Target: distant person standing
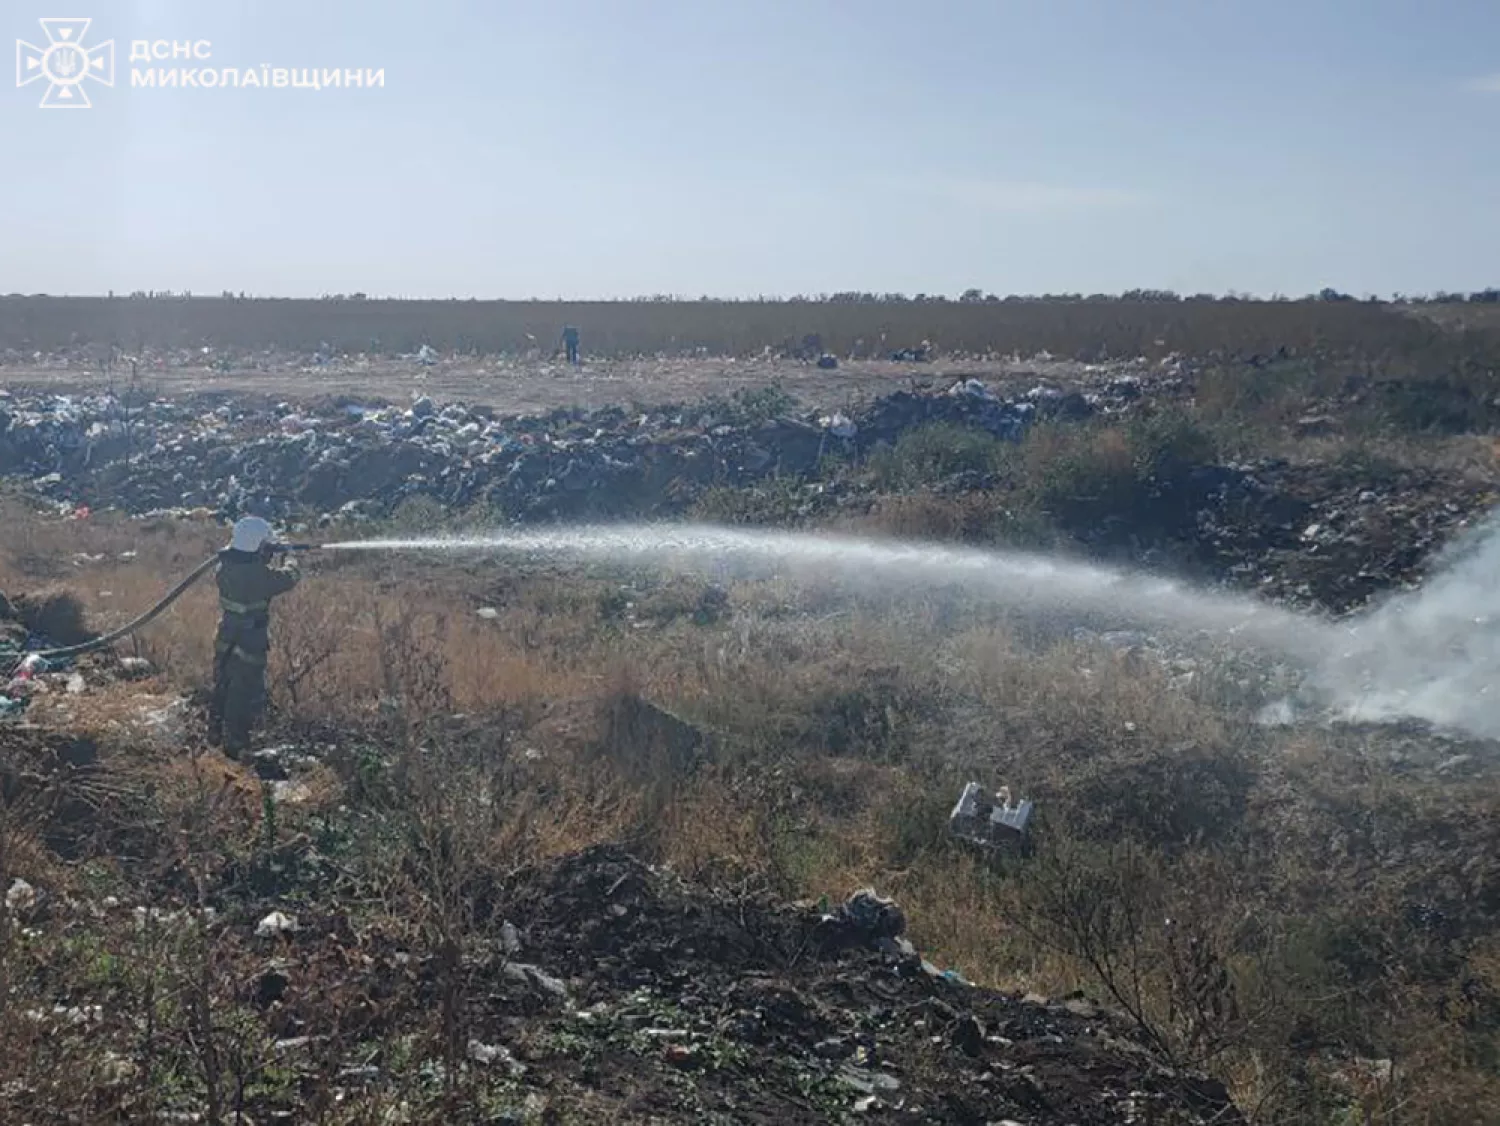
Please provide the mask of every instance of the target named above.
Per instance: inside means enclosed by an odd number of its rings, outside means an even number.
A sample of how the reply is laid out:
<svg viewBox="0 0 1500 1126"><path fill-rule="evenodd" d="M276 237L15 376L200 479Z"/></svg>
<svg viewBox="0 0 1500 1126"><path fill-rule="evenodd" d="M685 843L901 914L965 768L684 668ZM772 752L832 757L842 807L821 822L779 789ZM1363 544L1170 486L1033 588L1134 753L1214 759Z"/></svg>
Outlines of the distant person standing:
<svg viewBox="0 0 1500 1126"><path fill-rule="evenodd" d="M579 364L579 344L580 334L578 328L572 325L566 325L563 330L562 339L567 355L567 362L575 366Z"/></svg>

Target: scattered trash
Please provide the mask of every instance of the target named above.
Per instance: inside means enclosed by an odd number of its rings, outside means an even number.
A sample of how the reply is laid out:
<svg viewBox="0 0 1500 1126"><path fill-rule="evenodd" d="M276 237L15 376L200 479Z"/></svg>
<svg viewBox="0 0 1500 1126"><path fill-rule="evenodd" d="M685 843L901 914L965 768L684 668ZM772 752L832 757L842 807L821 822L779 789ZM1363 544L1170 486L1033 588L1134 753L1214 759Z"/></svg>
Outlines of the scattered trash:
<svg viewBox="0 0 1500 1126"><path fill-rule="evenodd" d="M852 439L858 434L858 426L846 415L841 412L836 412L832 415L821 417L820 422L824 429L840 439Z"/></svg>
<svg viewBox="0 0 1500 1126"><path fill-rule="evenodd" d="M559 1000L566 1002L569 996L568 990L564 982L548 974L535 965L512 962L505 966L504 974L507 979L516 983L528 985Z"/></svg>
<svg viewBox="0 0 1500 1126"><path fill-rule="evenodd" d="M276 937L294 932L299 928L295 919L279 911L273 911L262 919L258 924L255 931L256 937Z"/></svg>
<svg viewBox="0 0 1500 1126"><path fill-rule="evenodd" d="M501 1065L512 1078L520 1078L526 1072L526 1067L514 1058L513 1054L505 1046L487 1044L477 1039L470 1039L467 1046L467 1053L470 1060L485 1066Z"/></svg>
<svg viewBox="0 0 1500 1126"><path fill-rule="evenodd" d="M864 889L851 896L841 908L838 917L852 925L870 939L894 938L904 932L906 924L904 913L894 900L879 895L872 889Z"/></svg>
<svg viewBox="0 0 1500 1126"><path fill-rule="evenodd" d="M964 397L988 400L994 400L996 397L982 381L972 378L956 382L949 390L949 395L953 397Z"/></svg>
<svg viewBox="0 0 1500 1126"><path fill-rule="evenodd" d="M847 1065L838 1072L839 1081L853 1089L868 1095L879 1091L892 1092L899 1090L901 1085L898 1079L883 1072L866 1070L852 1065Z"/></svg>
<svg viewBox="0 0 1500 1126"><path fill-rule="evenodd" d="M311 510L321 526L383 518L414 497L461 509L487 500L526 518L592 512L602 500L622 506L617 516L637 511L626 505L689 507L699 488L813 471L826 434L867 447L929 422L976 426L1013 441L1023 433L1037 409L1030 402L902 391L813 423L814 415L728 425L710 404L629 414L617 409L566 409L539 416L503 419L487 408L451 403L440 407L429 395L415 394L409 406L224 404L195 397L151 402L126 427L120 422L121 403L111 396L18 395L6 407L13 424L0 435L0 476L25 479L62 514L79 515L83 498L140 515L211 516L253 508L274 520ZM623 485L649 466L663 492L643 499ZM438 354L430 348L416 355L434 363Z"/></svg>
<svg viewBox="0 0 1500 1126"><path fill-rule="evenodd" d="M7 909L12 912L23 912L31 909L36 904L37 896L35 888L25 880L17 877L13 881L5 896L5 904Z"/></svg>
<svg viewBox="0 0 1500 1126"><path fill-rule="evenodd" d="M945 970L941 969L932 963L924 959L921 963L921 968L928 976L948 982L952 984L968 987L972 987L972 983L957 971L951 969Z"/></svg>
<svg viewBox="0 0 1500 1126"><path fill-rule="evenodd" d="M950 832L959 837L982 845L1021 848L1028 842L1027 828L1033 811L1033 802L1024 799L1013 802L1009 788L1004 786L994 795L987 794L977 782L970 782L965 787L950 816Z"/></svg>
<svg viewBox="0 0 1500 1126"><path fill-rule="evenodd" d="M311 799L312 791L306 784L299 781L287 779L277 779L269 782L273 799L279 804L294 805L303 804Z"/></svg>
<svg viewBox="0 0 1500 1126"><path fill-rule="evenodd" d="M1294 429L1299 437L1316 437L1327 436L1335 432L1338 428L1338 421L1330 415L1309 415L1297 419L1294 425Z"/></svg>

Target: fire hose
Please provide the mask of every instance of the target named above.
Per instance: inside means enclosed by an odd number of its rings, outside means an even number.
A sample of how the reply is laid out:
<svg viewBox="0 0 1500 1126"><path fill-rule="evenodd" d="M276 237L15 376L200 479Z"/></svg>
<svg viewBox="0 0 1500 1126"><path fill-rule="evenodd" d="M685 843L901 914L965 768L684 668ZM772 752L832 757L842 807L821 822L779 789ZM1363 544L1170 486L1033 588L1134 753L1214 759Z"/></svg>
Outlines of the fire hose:
<svg viewBox="0 0 1500 1126"><path fill-rule="evenodd" d="M220 555L216 552L201 563L146 612L122 626L99 637L75 645L26 653L11 673L13 677L29 659L37 658L49 660L69 658L102 649L148 625L162 614L219 561ZM273 555L316 550L319 545L305 544L273 544L268 548Z"/></svg>

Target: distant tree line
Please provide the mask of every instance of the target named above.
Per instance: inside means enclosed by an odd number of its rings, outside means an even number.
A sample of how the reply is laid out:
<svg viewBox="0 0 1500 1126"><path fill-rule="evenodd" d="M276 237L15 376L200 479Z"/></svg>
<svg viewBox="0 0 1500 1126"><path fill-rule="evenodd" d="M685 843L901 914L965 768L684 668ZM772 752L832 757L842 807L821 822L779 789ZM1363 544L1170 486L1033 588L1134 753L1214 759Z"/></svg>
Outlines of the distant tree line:
<svg viewBox="0 0 1500 1126"><path fill-rule="evenodd" d="M953 298L943 294L846 291L831 293L780 295L728 298L703 295L695 298L674 294L651 294L622 299L624 303L787 304L888 305L925 304L1138 303L1347 302L1425 304L1500 303L1500 288L1493 287L1471 292L1439 291L1429 294L1394 293L1387 299L1371 293L1359 298L1330 287L1296 298L1278 292L1265 297L1245 292L1179 294L1172 290L1140 288L1113 294L1052 293L999 295L972 287ZM130 292L126 300L193 300L192 291L140 290ZM216 299L228 301L303 300L299 298L264 297L224 289ZM366 292L321 294L317 300L335 302L373 300ZM374 298L389 301L430 301L434 299L397 297ZM449 297L447 302L478 302L478 297ZM11 293L8 298L45 297L50 295ZM556 298L553 303L580 303L575 299ZM547 299L530 297L527 303L547 303ZM115 291L108 292L109 299L117 299Z"/></svg>

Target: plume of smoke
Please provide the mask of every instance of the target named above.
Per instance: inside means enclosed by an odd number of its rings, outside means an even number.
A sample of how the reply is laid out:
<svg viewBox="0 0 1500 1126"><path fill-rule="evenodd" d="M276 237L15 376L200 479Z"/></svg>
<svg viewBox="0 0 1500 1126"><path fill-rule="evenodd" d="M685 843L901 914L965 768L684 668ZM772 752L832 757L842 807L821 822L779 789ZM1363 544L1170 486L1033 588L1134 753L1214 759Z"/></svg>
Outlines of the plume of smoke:
<svg viewBox="0 0 1500 1126"><path fill-rule="evenodd" d="M1318 666L1313 679L1314 687L1331 700L1348 719L1376 722L1411 717L1489 738L1500 737L1500 585L1500 515L1493 514L1440 555L1431 578L1419 589L1394 595L1340 629L1339 651Z"/></svg>

